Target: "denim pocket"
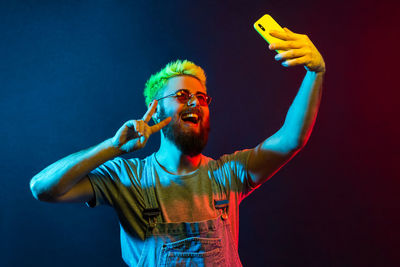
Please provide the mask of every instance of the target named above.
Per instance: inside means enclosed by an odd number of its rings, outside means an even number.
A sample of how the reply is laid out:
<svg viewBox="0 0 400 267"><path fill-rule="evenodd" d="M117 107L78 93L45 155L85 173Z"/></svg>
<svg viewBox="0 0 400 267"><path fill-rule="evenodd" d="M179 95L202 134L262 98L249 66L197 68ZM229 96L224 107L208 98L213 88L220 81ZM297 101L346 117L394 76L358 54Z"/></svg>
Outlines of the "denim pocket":
<svg viewBox="0 0 400 267"><path fill-rule="evenodd" d="M161 251L161 258L160 265L163 266L221 266L225 265L225 263L221 241L221 239L215 238L209 238L192 237L184 239L175 242L169 243L164 244Z"/></svg>

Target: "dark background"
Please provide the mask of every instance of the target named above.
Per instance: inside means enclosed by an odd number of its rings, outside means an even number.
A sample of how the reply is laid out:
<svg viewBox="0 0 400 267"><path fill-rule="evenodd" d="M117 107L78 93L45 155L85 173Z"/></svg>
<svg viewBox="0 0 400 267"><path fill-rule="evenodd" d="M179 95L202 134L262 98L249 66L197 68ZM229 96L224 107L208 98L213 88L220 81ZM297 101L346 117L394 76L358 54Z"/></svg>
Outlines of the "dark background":
<svg viewBox="0 0 400 267"><path fill-rule="evenodd" d="M120 251L118 221L112 209L105 207L90 209L78 204L49 204L35 201L29 190L29 181L36 173L62 157L97 144L113 135L126 120L141 118L146 109L142 94L145 81L168 62L178 58L191 60L203 67L208 75L208 90L214 99L211 107L212 133L205 154L215 157L240 149L253 147L278 130L305 74L304 67L286 69L272 59L274 55L251 25L265 13L269 13L282 25L296 32L307 34L325 58L327 70L321 107L313 133L305 149L270 180L245 200L241 205L239 253L245 266L400 266L396 253L399 247L399 177L397 169L399 160L398 63L398 9L395 1L192 1L4 1L0 1L0 112L2 124L0 128L1 168L0 189L0 266L123 266ZM149 142L145 149L129 157L144 157L157 149L160 140L157 134Z"/></svg>

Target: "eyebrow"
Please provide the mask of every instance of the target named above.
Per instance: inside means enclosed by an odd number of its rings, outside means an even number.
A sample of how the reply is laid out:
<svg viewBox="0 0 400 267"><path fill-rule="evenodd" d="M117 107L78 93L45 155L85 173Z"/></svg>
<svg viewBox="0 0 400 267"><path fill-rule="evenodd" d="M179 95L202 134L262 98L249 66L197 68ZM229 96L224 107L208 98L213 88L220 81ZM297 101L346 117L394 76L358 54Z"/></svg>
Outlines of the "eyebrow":
<svg viewBox="0 0 400 267"><path fill-rule="evenodd" d="M180 91L184 91L190 93L190 91L188 90L189 89L183 88L178 90L174 93L176 93ZM202 92L198 91L194 94L198 94L207 95L209 94Z"/></svg>

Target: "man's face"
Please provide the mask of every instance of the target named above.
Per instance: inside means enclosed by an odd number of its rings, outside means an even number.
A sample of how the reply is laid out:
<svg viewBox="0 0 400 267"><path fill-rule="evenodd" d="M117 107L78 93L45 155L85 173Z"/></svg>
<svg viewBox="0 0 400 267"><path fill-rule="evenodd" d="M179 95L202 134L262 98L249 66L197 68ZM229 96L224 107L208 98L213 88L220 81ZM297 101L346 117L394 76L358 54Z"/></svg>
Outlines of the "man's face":
<svg viewBox="0 0 400 267"><path fill-rule="evenodd" d="M177 146L185 155L194 156L200 154L207 143L208 139L208 134L210 129L209 116L209 110L208 106L201 106L196 96L191 98L187 103L182 103L175 97L167 97L159 101L159 107L158 116L160 121L168 117L172 118L171 122L161 130L165 137L177 145ZM199 80L190 76L178 76L169 79L165 89L159 97L162 97L173 94L182 89L186 90L192 94L202 93L206 94L206 90Z"/></svg>

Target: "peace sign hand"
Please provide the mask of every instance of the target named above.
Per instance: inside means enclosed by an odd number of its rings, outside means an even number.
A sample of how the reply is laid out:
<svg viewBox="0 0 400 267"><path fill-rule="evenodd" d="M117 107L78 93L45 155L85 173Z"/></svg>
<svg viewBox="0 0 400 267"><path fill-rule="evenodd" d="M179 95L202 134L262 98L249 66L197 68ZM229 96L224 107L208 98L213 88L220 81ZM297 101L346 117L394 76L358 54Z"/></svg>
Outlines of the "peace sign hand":
<svg viewBox="0 0 400 267"><path fill-rule="evenodd" d="M152 126L149 126L148 123L155 111L158 103L155 99L150 105L147 111L141 120L129 120L120 128L112 139L112 144L120 150L122 154L132 152L142 148L145 146L151 134L155 133L164 127L171 121L171 116L158 123Z"/></svg>
<svg viewBox="0 0 400 267"><path fill-rule="evenodd" d="M284 50L284 52L277 54L275 57L276 60L284 60L282 63L283 66L288 67L299 65L304 65L307 70L315 72L325 72L325 63L322 56L314 45L308 37L307 35L299 34L292 32L288 28L284 28L284 32L274 30L270 32L271 35L284 41L278 42L270 44L269 49L272 50Z"/></svg>

